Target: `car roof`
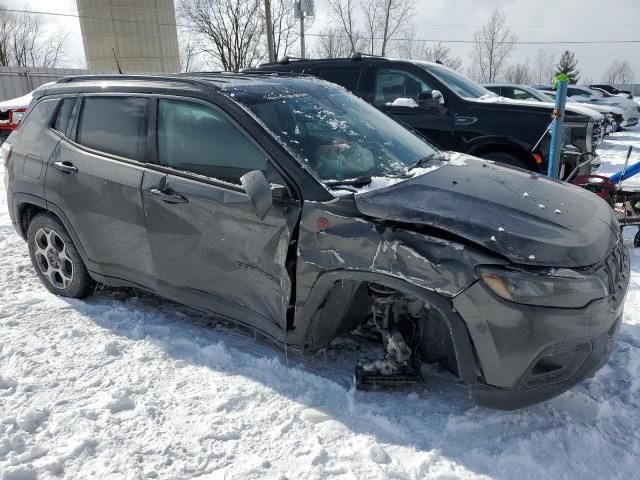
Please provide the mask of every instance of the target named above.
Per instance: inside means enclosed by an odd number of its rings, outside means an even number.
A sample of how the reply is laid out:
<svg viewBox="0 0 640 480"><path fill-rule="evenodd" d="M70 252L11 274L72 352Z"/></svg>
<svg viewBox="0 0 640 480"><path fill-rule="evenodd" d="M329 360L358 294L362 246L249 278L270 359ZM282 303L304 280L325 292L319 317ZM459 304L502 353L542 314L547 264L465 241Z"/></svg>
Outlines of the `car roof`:
<svg viewBox="0 0 640 480"><path fill-rule="evenodd" d="M124 75L120 74L106 75L85 75L66 77L34 93L36 97L61 94L97 92L108 88L112 91L124 91L142 93L149 91L161 91L165 93L169 91L180 92L187 92L220 91L230 87L253 84L260 84L277 82L282 83L305 80L320 81L308 75L276 72L259 72L253 71L240 73L228 72L197 72L184 74L162 75Z"/></svg>

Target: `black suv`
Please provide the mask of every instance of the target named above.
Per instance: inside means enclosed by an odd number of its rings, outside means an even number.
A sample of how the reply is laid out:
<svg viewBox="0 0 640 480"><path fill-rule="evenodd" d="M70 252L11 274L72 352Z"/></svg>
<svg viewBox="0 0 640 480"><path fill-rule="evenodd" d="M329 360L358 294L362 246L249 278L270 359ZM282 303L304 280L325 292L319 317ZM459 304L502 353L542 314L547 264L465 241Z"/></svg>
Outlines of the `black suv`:
<svg viewBox="0 0 640 480"><path fill-rule="evenodd" d="M306 73L339 84L418 131L440 148L465 153L542 173L547 173L550 135L544 135L551 119L552 107L524 102L507 102L454 70L436 63L365 56L356 54L351 59L293 60L285 59L281 62L261 65L257 70ZM563 179L580 163L590 157L595 160L597 143L594 138L594 122L589 116L574 112L566 112L565 143L560 170Z"/></svg>
<svg viewBox="0 0 640 480"><path fill-rule="evenodd" d="M138 287L245 324L292 349L315 352L340 334L355 331L381 339L380 359L361 359L356 370L359 387L420 382L420 362L440 362L471 386L477 402L499 408L515 408L554 396L597 370L609 356L620 326L629 276L629 261L615 217L607 204L590 192L529 172L464 155L443 152L370 105L330 82L270 74L205 74L167 77L117 76L67 78L37 93L20 128L2 146L9 211L17 232L27 241L34 270L51 293L80 298L93 292L94 283Z"/></svg>

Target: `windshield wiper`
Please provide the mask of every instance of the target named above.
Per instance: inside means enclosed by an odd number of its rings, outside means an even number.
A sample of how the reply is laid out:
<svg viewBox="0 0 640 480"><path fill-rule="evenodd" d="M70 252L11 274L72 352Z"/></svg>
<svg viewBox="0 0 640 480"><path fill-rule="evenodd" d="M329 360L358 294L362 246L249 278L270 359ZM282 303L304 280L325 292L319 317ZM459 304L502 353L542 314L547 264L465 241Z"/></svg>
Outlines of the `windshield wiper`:
<svg viewBox="0 0 640 480"><path fill-rule="evenodd" d="M407 168L406 172L408 173L414 169L419 168L423 166L427 163L435 158L435 153L434 155L433 153L421 158L414 163L414 164Z"/></svg>
<svg viewBox="0 0 640 480"><path fill-rule="evenodd" d="M350 179L340 180L329 180L324 182L325 185L331 188L335 187L348 186L359 188L370 184L372 180L371 176L358 176L360 177Z"/></svg>

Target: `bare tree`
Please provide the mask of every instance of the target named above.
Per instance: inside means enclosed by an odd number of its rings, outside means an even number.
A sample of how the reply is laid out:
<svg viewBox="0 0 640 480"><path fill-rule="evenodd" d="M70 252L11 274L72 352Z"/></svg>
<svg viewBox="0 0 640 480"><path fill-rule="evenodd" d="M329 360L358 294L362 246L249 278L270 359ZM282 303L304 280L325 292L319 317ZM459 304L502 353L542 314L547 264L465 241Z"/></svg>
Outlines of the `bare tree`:
<svg viewBox="0 0 640 480"><path fill-rule="evenodd" d="M517 84L530 84L532 76L531 70L527 64L522 64L518 63L510 66L506 69L505 78L508 81Z"/></svg>
<svg viewBox="0 0 640 480"><path fill-rule="evenodd" d="M358 51L359 37L355 24L356 10L356 0L327 0L332 19L339 24L342 30L342 34L347 38L351 48L351 53Z"/></svg>
<svg viewBox="0 0 640 480"><path fill-rule="evenodd" d="M614 60L607 69L604 74L603 81L610 84L628 84L634 82L635 74L632 67L626 60L624 61Z"/></svg>
<svg viewBox="0 0 640 480"><path fill-rule="evenodd" d="M36 13L27 12L16 14L2 10L0 10L0 65L12 65L24 67L35 67L52 68L58 66L64 58L64 53L68 35L64 29L60 28L51 32L47 30L40 17Z"/></svg>
<svg viewBox="0 0 640 480"><path fill-rule="evenodd" d="M517 38L506 25L506 16L498 11L494 11L488 20L479 31L474 34L474 42L471 56L481 80L484 82L493 82L498 78L505 64L505 62L515 45Z"/></svg>
<svg viewBox="0 0 640 480"><path fill-rule="evenodd" d="M254 65L264 57L265 53L262 41L265 30L261 8L260 0L183 0L179 9L180 14L190 26L192 31L200 37L202 51L210 55L224 70L235 71Z"/></svg>
<svg viewBox="0 0 640 480"><path fill-rule="evenodd" d="M375 54L377 49L376 48L380 33L380 29L381 19L383 15L383 3L379 0L360 0L360 4L365 22L365 26L364 35L368 52L370 54Z"/></svg>
<svg viewBox="0 0 640 480"><path fill-rule="evenodd" d="M44 39L40 52L38 63L44 68L56 68L66 57L66 47L68 40L68 32L62 27L60 27Z"/></svg>
<svg viewBox="0 0 640 480"><path fill-rule="evenodd" d="M406 30L409 24L409 20L414 12L414 0L380 0L382 3L382 11L381 30L382 34L381 41L381 47L380 51L382 56L386 55L389 46L389 42L398 34Z"/></svg>
<svg viewBox="0 0 640 480"><path fill-rule="evenodd" d="M555 71L555 57L553 53L549 52L544 49L540 49L535 57L533 65L532 80L533 80L540 84L550 83L554 77Z"/></svg>
<svg viewBox="0 0 640 480"><path fill-rule="evenodd" d="M12 40L15 22L14 16L10 15L3 11L0 11L0 65L11 65L13 56L12 53ZM5 6L0 4L0 8Z"/></svg>
<svg viewBox="0 0 640 480"><path fill-rule="evenodd" d="M341 27L337 26L330 26L324 28L320 33L314 49L314 56L321 58L338 58L347 57L352 51L351 43L344 33Z"/></svg>
<svg viewBox="0 0 640 480"><path fill-rule="evenodd" d="M440 42L424 47L422 59L429 61L439 63L459 71L462 66L462 59L458 57L453 57L451 54L450 48Z"/></svg>
<svg viewBox="0 0 640 480"><path fill-rule="evenodd" d="M201 59L202 49L196 36L196 35L189 31L178 31L178 36L180 63L180 68L182 72L191 72L198 71L203 69L203 63Z"/></svg>
<svg viewBox="0 0 640 480"><path fill-rule="evenodd" d="M289 0L272 0L271 4L272 8L272 20L274 44L274 52L276 60L285 56L289 55L292 50L297 51L296 45L300 37L299 24L299 20L293 16L292 2ZM305 17L305 31L313 26L315 17Z"/></svg>

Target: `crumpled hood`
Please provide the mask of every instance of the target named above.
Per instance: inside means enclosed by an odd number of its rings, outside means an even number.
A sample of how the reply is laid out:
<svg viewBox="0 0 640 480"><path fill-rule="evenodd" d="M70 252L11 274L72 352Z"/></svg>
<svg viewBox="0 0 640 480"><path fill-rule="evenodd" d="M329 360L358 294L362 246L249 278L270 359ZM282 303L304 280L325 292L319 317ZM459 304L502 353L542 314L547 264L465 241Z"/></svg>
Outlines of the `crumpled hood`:
<svg viewBox="0 0 640 480"><path fill-rule="evenodd" d="M601 262L615 243L618 226L612 211L606 202L587 190L526 171L507 167L461 154L450 154L450 160L439 168L383 188L355 194L355 202L360 212L371 217L404 223L426 225L447 231L506 257L514 263L552 267L585 267Z"/></svg>

